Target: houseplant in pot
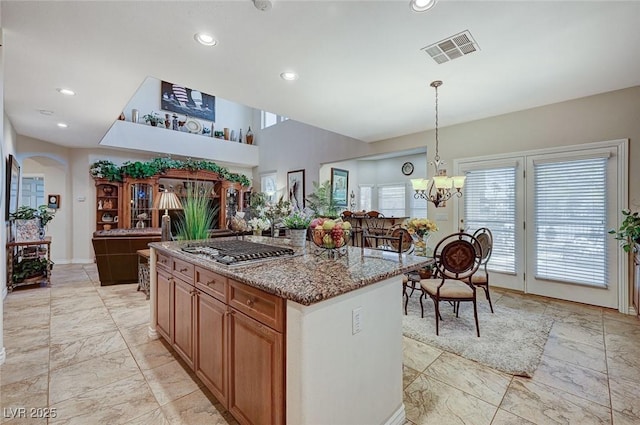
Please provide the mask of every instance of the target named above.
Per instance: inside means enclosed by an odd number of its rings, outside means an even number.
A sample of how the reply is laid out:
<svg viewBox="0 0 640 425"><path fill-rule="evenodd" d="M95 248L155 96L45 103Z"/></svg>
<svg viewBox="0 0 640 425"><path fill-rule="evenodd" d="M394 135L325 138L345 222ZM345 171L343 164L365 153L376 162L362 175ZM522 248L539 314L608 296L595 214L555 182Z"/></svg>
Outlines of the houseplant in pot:
<svg viewBox="0 0 640 425"><path fill-rule="evenodd" d="M156 126L160 123L164 123L164 119L157 114L158 113L152 112L154 113L143 115L143 119L152 126Z"/></svg>
<svg viewBox="0 0 640 425"><path fill-rule="evenodd" d="M305 211L296 210L287 216L283 218L282 223L288 229L292 245L297 246L304 246L307 238L307 230L311 220L311 214Z"/></svg>
<svg viewBox="0 0 640 425"><path fill-rule="evenodd" d="M608 232L614 235L614 238L621 241L621 246L626 253L632 252L636 253L640 251L640 212L631 212L630 210L626 209L621 212L625 218L619 228L620 229L612 229Z"/></svg>
<svg viewBox="0 0 640 425"><path fill-rule="evenodd" d="M307 205L314 213L318 217L338 218L339 215L338 208L331 196L331 184L329 179L321 184L317 182L313 181L314 190L315 191L306 197Z"/></svg>
<svg viewBox="0 0 640 425"><path fill-rule="evenodd" d="M194 185L188 190L187 195L182 201L183 211L184 215L178 220L177 227L177 237L181 240L196 240L209 238L209 232L213 225L218 214L219 206L211 207L208 196L199 192Z"/></svg>

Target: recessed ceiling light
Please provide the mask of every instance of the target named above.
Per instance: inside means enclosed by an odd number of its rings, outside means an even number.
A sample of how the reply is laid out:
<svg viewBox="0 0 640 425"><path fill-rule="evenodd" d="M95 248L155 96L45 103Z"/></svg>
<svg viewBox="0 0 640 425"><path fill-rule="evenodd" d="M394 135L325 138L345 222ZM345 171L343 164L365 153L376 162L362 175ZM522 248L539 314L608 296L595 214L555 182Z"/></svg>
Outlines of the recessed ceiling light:
<svg viewBox="0 0 640 425"><path fill-rule="evenodd" d="M203 33L197 33L194 35L194 39L201 44L207 46L214 46L217 44L217 40L213 39L215 38L209 34Z"/></svg>
<svg viewBox="0 0 640 425"><path fill-rule="evenodd" d="M58 88L57 91L62 94L65 95L69 96L73 96L76 94L73 90L65 88Z"/></svg>
<svg viewBox="0 0 640 425"><path fill-rule="evenodd" d="M288 81L293 81L298 79L298 74L297 74L294 72L284 72L280 74L281 78Z"/></svg>
<svg viewBox="0 0 640 425"><path fill-rule="evenodd" d="M58 125L57 126L60 128L66 128L69 126L65 123L61 122L56 124Z"/></svg>
<svg viewBox="0 0 640 425"><path fill-rule="evenodd" d="M412 10L418 12L422 12L426 11L430 9L436 4L436 0L411 0L410 2L410 6Z"/></svg>
<svg viewBox="0 0 640 425"><path fill-rule="evenodd" d="M42 109L38 111L41 113L39 114L50 116L51 114L52 116L54 112L50 110Z"/></svg>

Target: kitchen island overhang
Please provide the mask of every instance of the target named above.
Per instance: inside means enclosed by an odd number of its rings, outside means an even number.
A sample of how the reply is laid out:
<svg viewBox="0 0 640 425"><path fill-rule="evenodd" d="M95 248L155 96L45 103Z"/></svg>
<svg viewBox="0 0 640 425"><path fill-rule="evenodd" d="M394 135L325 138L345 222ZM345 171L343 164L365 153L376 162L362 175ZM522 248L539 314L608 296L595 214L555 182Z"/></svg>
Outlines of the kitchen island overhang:
<svg viewBox="0 0 640 425"><path fill-rule="evenodd" d="M349 247L344 255L332 260L323 254L317 255L314 247L295 248L295 256L236 267L229 267L183 252L180 247L186 242L151 243L151 307L150 336L157 337L156 327L157 317L156 305L157 287L155 266L158 253L190 262L236 281L284 299L286 303L284 338L286 360L284 369L285 393L285 422L291 424L403 424L405 416L402 398L402 273L429 263L430 259L373 250ZM247 237L246 240L278 245L288 245L288 239L279 238Z"/></svg>

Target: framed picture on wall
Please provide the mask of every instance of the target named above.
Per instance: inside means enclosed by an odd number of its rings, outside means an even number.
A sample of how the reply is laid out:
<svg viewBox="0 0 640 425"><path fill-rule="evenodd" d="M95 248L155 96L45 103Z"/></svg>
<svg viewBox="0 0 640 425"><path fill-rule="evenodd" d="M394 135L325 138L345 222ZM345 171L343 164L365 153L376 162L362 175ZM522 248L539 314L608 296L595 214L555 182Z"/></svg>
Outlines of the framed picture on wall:
<svg viewBox="0 0 640 425"><path fill-rule="evenodd" d="M214 96L184 87L177 84L161 81L161 109L171 111L179 114L210 121L215 121L215 96Z"/></svg>
<svg viewBox="0 0 640 425"><path fill-rule="evenodd" d="M6 174L6 217L16 212L18 208L18 196L20 176L20 168L16 159L13 155L10 154L7 159Z"/></svg>
<svg viewBox="0 0 640 425"><path fill-rule="evenodd" d="M288 196L292 206L296 210L303 210L305 203L305 169L298 170L287 172L287 180Z"/></svg>
<svg viewBox="0 0 640 425"><path fill-rule="evenodd" d="M331 197L334 204L338 207L347 207L348 203L348 179L349 171L336 168L331 168Z"/></svg>

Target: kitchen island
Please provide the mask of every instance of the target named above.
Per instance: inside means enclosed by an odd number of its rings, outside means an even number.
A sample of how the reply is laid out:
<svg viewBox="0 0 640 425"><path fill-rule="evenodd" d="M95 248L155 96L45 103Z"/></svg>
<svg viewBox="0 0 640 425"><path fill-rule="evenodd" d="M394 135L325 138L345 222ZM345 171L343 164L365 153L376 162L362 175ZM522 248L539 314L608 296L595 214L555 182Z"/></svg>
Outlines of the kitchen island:
<svg viewBox="0 0 640 425"><path fill-rule="evenodd" d="M405 418L402 396L402 273L425 265L430 259L348 246L344 255L331 259L312 245L301 248L289 246L288 239L247 236L245 241L292 248L292 255L265 259L232 266L221 264L205 256L183 251L188 245L206 245L208 241L151 243L151 312L149 333L152 337L163 336L241 424L404 424Z"/></svg>

